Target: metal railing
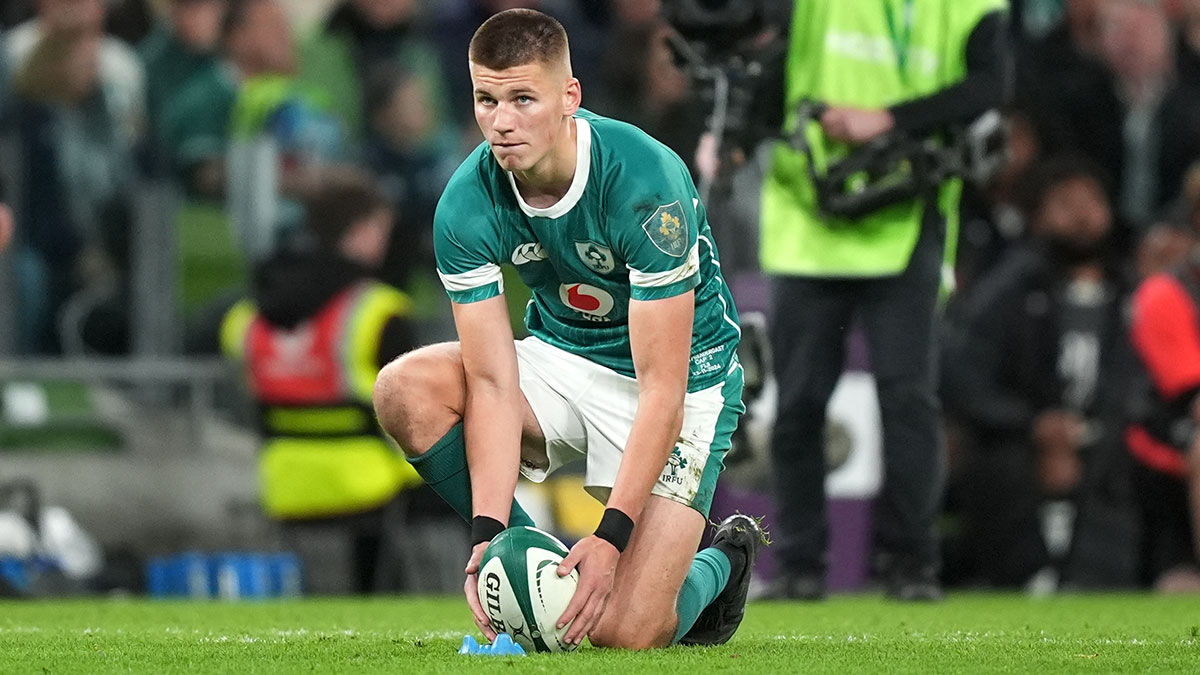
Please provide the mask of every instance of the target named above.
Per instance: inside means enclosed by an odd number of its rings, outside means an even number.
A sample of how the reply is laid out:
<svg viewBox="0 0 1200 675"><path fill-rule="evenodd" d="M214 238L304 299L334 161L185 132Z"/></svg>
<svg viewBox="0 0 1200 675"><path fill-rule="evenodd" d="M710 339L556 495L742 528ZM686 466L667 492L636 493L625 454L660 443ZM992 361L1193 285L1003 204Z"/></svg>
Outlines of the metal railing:
<svg viewBox="0 0 1200 675"><path fill-rule="evenodd" d="M197 447L208 447L206 420L212 419L217 408L216 392L220 385L236 383L239 372L232 363L219 358L121 357L89 357L85 358L0 358L0 383L34 382L52 380L67 380L85 382L93 384L124 383L136 385L140 391L148 392L161 391L174 387L184 391L191 435Z"/></svg>

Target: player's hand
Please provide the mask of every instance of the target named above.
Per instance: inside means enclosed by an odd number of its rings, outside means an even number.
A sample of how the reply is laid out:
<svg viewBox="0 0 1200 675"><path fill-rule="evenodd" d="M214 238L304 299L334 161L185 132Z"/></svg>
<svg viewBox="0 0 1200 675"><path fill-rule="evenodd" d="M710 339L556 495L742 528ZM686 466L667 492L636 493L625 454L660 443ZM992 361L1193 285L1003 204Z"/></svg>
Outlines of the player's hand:
<svg viewBox="0 0 1200 675"><path fill-rule="evenodd" d="M465 569L466 579L464 586L464 593L476 624L487 639L493 643L498 635L492 628L487 615L484 611L479 599L478 590L478 574L480 563L489 542L481 542L474 547Z"/></svg>
<svg viewBox="0 0 1200 675"><path fill-rule="evenodd" d="M593 535L585 538L576 543L558 568L558 576L566 576L578 566L580 577L579 584L569 604L557 622L558 629L571 623L571 627L563 638L567 643L579 645L595 626L602 616L613 587L616 566L620 553L611 543Z"/></svg>
<svg viewBox="0 0 1200 675"><path fill-rule="evenodd" d="M851 143L863 143L889 131L894 127L894 119L888 109L871 109L842 106L830 106L821 116L820 121L824 131L829 137Z"/></svg>

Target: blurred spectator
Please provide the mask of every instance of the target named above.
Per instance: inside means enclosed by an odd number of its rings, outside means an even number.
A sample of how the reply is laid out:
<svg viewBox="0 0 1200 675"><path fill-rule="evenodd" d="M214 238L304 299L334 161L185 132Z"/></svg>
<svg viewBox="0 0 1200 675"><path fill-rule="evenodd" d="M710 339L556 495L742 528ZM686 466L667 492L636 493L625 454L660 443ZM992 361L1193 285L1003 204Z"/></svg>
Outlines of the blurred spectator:
<svg viewBox="0 0 1200 675"><path fill-rule="evenodd" d="M437 48L429 38L419 13L418 0L343 0L335 6L332 13L316 33L304 43L300 65L304 81L327 90L339 116L343 119L356 143L362 145L370 123L364 114L368 84L379 71L389 72L399 66L421 82L424 105L429 106L430 119L435 126L449 128L444 78Z"/></svg>
<svg viewBox="0 0 1200 675"><path fill-rule="evenodd" d="M1105 0L1066 0L1062 20L1042 37L1034 40L1026 48L1017 50L1017 105L1027 112L1047 151L1051 153L1069 151L1078 140L1072 137L1069 113L1081 100L1107 88L1111 77L1101 56L1101 10Z"/></svg>
<svg viewBox="0 0 1200 675"><path fill-rule="evenodd" d="M6 202L6 187L1 176L0 179L0 254L4 251L12 240L14 227L12 210ZM4 32L0 28L0 132L4 131L7 120L7 107L8 103L7 82L8 77L6 61L7 52Z"/></svg>
<svg viewBox="0 0 1200 675"><path fill-rule="evenodd" d="M0 30L8 29L26 21L35 16L36 12L34 0L8 0L0 4Z"/></svg>
<svg viewBox="0 0 1200 675"><path fill-rule="evenodd" d="M801 135L813 151L803 154L793 144L775 143L771 149L771 165L763 183L760 250L761 269L771 276L770 340L778 393L778 412L771 442L775 505L780 516L774 526L781 569L772 596L815 599L824 596L829 538L825 486L827 464L824 437L827 406L844 369L849 327L857 319L864 328L881 411L883 484L873 512L874 568L890 597L914 602L941 599L939 540L935 528L944 489L945 458L935 393L939 290L953 260L961 181L932 179L884 204L871 204L854 211L830 208L831 200L863 194L860 181L890 182L895 166L874 156L868 162L885 167L857 171L852 190L812 180L833 164L861 159L878 148L898 149L906 138L924 139L952 125L967 123L1004 103L1009 62L1004 0L885 3L850 3L839 0L795 0L785 78L771 85L786 90L784 133ZM801 104L809 100L828 104L810 119L800 118Z"/></svg>
<svg viewBox="0 0 1200 675"><path fill-rule="evenodd" d="M1178 78L1183 82L1196 86L1200 86L1200 0L1176 0L1178 10L1176 21L1178 28L1178 35L1176 57Z"/></svg>
<svg viewBox="0 0 1200 675"><path fill-rule="evenodd" d="M0 253L7 249L8 245L12 239L14 227L14 222L12 212L6 203L0 202Z"/></svg>
<svg viewBox="0 0 1200 675"><path fill-rule="evenodd" d="M155 0L105 0L108 4L108 10L105 23L105 32L110 35L123 41L128 45L137 45L148 35L154 25L154 9L151 5Z"/></svg>
<svg viewBox="0 0 1200 675"><path fill-rule="evenodd" d="M220 67L219 50L222 25L227 7L227 0L169 0L166 19L158 22L137 48L146 72L147 106L152 136L156 142L164 144L162 124L175 99L193 81L201 77L212 76L212 71Z"/></svg>
<svg viewBox="0 0 1200 675"><path fill-rule="evenodd" d="M432 87L427 80L396 65L378 68L366 84L366 110L369 122L366 152L366 164L378 177L391 203L404 205L402 212L397 214L397 227L393 232L384 274L386 280L404 286L412 274L434 269L431 238L433 213L443 188L458 164L457 135L437 119L436 107L431 103Z"/></svg>
<svg viewBox="0 0 1200 675"><path fill-rule="evenodd" d="M387 517L394 516L392 504L403 489L419 481L403 457L386 442L377 427L371 405L372 386L380 367L414 346L408 299L402 292L372 279L383 259L392 219L388 202L369 177L348 170L326 171L308 202L306 225L291 244L255 269L253 296L230 309L220 331L223 351L244 363L266 440L258 461L262 505L269 516L282 522L286 546L299 552L306 570L306 588L319 594L374 591L379 576L397 572L378 565Z"/></svg>
<svg viewBox="0 0 1200 675"><path fill-rule="evenodd" d="M1145 279L1154 275L1167 272L1183 261L1196 242L1195 232L1189 227L1184 227L1168 222L1156 223L1149 229L1138 246L1135 263L1138 279Z"/></svg>
<svg viewBox="0 0 1200 675"><path fill-rule="evenodd" d="M1042 37L1057 27L1066 11L1063 0L1010 0L1010 30L1014 38L1020 41L1029 38L1038 38Z"/></svg>
<svg viewBox="0 0 1200 675"><path fill-rule="evenodd" d="M312 188L314 178L322 164L343 159L347 150L343 124L332 112L330 94L296 78L296 52L288 19L278 0L239 0L229 5L222 39L229 67L206 70L178 95L166 114L165 133L174 164L194 193L212 197L226 196L231 220L247 259L254 260L269 255L281 237L299 225L303 211L298 201Z"/></svg>
<svg viewBox="0 0 1200 675"><path fill-rule="evenodd" d="M707 109L693 93L688 77L675 63L666 39L671 29L658 21L638 21L634 23L618 23L614 25L600 68L598 93L590 100L589 108L601 114L632 123L667 145L692 166L699 138L704 132Z"/></svg>
<svg viewBox="0 0 1200 675"><path fill-rule="evenodd" d="M661 0L609 0L612 24L615 29L654 25L660 23L662 4Z"/></svg>
<svg viewBox="0 0 1200 675"><path fill-rule="evenodd" d="M1104 54L1116 77L1116 94L1125 107L1121 136L1124 140L1124 151L1118 166L1120 209L1123 215L1144 224L1177 195L1185 171L1200 155L1200 82L1175 81L1172 34L1164 13L1152 3L1119 0L1106 5L1102 44Z"/></svg>
<svg viewBox="0 0 1200 675"><path fill-rule="evenodd" d="M134 55L124 44L101 33L106 9L103 0L38 0L38 17L14 29L7 42L7 58L12 75L16 122L23 147L24 191L16 263L21 321L18 326L18 348L30 352L54 352L60 347L54 324L65 301L77 289L86 285L103 296L119 295L123 274L128 268L128 239L130 227L130 192L134 178L133 151L144 128L143 73ZM116 335L105 348L120 351L127 337Z"/></svg>
<svg viewBox="0 0 1200 675"><path fill-rule="evenodd" d="M1149 277L1137 288L1133 304L1131 338L1146 377L1134 396L1130 427L1125 431L1126 444L1136 461L1133 476L1142 529L1141 570L1144 581L1163 591L1200 590L1200 442L1196 432L1200 425L1200 299L1200 254L1195 247L1170 270ZM1193 232L1200 232L1200 166L1190 172L1184 189Z"/></svg>
<svg viewBox="0 0 1200 675"><path fill-rule="evenodd" d="M1134 0L1109 0L1102 5L1100 16L1100 53L1112 72L1108 78L1080 77L1073 82L1051 82L1045 88L1058 87L1062 94L1048 97L1055 109L1046 114L1056 116L1057 124L1044 128L1050 148L1075 148L1093 159L1112 177L1118 211L1138 231L1147 226L1177 195L1184 171L1200 154L1200 89L1175 77L1173 41L1165 13L1159 3ZM1136 232L1122 236L1129 246L1137 239Z"/></svg>
<svg viewBox="0 0 1200 675"><path fill-rule="evenodd" d="M569 35L573 75L582 82L595 82L604 47L602 36L597 27L590 23L585 12L580 9L580 4L571 0L439 0L436 10L434 34L438 36L437 42L445 72L450 104L450 113L459 125L466 128L471 140L469 146L473 148L479 138L473 116L473 92L466 61L463 56L476 29L490 16L503 10L521 7L535 9L553 17L561 23ZM585 98L583 107L591 107L591 101ZM644 4L655 4L650 0Z"/></svg>
<svg viewBox="0 0 1200 675"><path fill-rule="evenodd" d="M1114 217L1098 171L1084 160L1056 158L1035 169L1030 178L1034 191L1028 206L1033 240L1010 253L977 287L967 306L963 338L947 358L945 405L964 426L965 453L951 489L961 495L962 534L948 552L948 573L958 580L1008 587L1026 584L1040 570L1049 569L1048 580L1080 585L1104 584L1093 560L1080 560L1080 552L1095 550L1071 534L1083 535L1076 523L1089 516L1094 494L1103 494L1124 476L1112 459L1118 429L1112 427L1123 390L1124 302L1131 286L1111 247ZM1103 541L1113 559L1121 557L1122 539L1110 531Z"/></svg>

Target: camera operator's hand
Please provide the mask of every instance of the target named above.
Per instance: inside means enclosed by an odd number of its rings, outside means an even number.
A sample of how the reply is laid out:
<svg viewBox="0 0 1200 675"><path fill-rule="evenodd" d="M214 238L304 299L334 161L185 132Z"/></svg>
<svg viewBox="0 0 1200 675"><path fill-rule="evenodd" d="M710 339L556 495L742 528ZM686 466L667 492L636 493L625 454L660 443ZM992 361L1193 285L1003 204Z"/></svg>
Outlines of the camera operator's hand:
<svg viewBox="0 0 1200 675"><path fill-rule="evenodd" d="M830 106L821 116L820 121L824 131L831 138L851 143L863 143L889 131L894 127L894 120L891 113L886 109L870 109L840 106Z"/></svg>

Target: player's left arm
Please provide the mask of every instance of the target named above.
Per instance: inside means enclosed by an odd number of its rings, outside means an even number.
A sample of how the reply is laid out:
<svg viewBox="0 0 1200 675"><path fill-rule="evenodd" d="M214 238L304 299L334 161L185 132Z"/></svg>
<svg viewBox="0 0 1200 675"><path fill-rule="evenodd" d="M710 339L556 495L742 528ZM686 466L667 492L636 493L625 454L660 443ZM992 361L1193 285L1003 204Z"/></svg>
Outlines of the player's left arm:
<svg viewBox="0 0 1200 675"><path fill-rule="evenodd" d="M636 522L678 439L682 427L684 399L688 384L688 371L694 312L694 291L690 290L682 294L655 300L630 300L629 323L631 348L639 389L638 405L615 483L607 507L619 510Z"/></svg>
<svg viewBox="0 0 1200 675"><path fill-rule="evenodd" d="M619 511L636 523L682 429L684 403L688 382L688 370L694 310L694 291L689 291L665 299L629 301L629 328L632 354L639 388L637 409L607 508ZM575 620L564 639L578 645L601 618L612 589L616 566L620 553L614 544L593 534L577 543L559 568L562 575L580 564L580 582L575 594L559 622L560 627Z"/></svg>
<svg viewBox="0 0 1200 675"><path fill-rule="evenodd" d="M688 388L696 287L699 283L698 236L703 217L689 174L678 157L652 144L631 144L624 160L607 182L609 225L614 252L629 268L631 295L627 316L631 354L639 391L636 411L607 507L595 534L578 542L560 567L560 574L579 565L580 584L558 625L575 620L565 638L577 644L590 631L602 614L610 593L620 552L628 542L682 429L684 401Z"/></svg>

